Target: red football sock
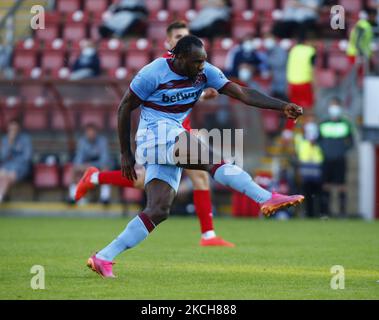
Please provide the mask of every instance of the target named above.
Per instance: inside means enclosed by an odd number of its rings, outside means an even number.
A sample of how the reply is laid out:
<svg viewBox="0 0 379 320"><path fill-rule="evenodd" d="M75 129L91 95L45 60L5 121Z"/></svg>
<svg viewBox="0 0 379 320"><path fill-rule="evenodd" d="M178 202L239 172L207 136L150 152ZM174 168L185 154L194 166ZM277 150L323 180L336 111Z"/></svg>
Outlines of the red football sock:
<svg viewBox="0 0 379 320"><path fill-rule="evenodd" d="M100 185L104 184L108 184L116 186L125 187L134 187L134 181L126 178L122 176L122 174L121 170L116 170L118 171L108 171L100 172L99 175L99 183Z"/></svg>
<svg viewBox="0 0 379 320"><path fill-rule="evenodd" d="M203 233L214 230L213 226L212 207L210 191L208 190L194 190L193 193L193 198L194 202L195 210L199 219L201 228L201 232Z"/></svg>

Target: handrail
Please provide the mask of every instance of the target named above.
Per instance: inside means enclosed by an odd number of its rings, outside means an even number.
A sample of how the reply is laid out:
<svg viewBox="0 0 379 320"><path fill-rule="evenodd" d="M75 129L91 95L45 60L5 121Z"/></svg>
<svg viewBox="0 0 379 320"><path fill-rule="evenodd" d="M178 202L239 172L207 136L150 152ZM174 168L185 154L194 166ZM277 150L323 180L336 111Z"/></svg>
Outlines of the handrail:
<svg viewBox="0 0 379 320"><path fill-rule="evenodd" d="M16 0L16 2L3 17L0 21L0 31L3 28L8 18L14 14L19 8L25 0Z"/></svg>

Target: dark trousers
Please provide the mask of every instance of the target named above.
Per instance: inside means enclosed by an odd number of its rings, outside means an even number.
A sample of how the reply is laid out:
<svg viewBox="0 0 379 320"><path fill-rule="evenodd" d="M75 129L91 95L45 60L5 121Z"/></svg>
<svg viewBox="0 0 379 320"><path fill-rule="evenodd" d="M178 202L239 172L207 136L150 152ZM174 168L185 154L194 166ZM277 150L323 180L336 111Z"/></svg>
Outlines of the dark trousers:
<svg viewBox="0 0 379 320"><path fill-rule="evenodd" d="M322 183L320 182L316 182L310 181L308 182L303 182L302 187L304 193L305 199L306 215L309 217L315 217L319 216L320 212L321 210L322 212Z"/></svg>

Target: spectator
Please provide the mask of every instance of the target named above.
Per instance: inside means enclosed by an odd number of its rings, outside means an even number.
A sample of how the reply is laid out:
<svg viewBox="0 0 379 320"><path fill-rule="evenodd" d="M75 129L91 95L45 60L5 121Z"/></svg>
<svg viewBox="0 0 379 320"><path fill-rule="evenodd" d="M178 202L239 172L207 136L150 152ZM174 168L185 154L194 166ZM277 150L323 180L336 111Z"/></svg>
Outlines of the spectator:
<svg viewBox="0 0 379 320"><path fill-rule="evenodd" d="M316 30L316 24L318 17L318 11L321 5L322 0L287 0L285 6L283 10L283 14L282 19L275 24L273 28L273 33L280 38L286 38L299 37L306 38L309 30Z"/></svg>
<svg viewBox="0 0 379 320"><path fill-rule="evenodd" d="M370 8L365 15L365 17L360 19L356 24L352 30L349 37L349 44L347 50L347 54L352 64L354 64L358 62L369 61L372 54L371 44L374 37L373 27L376 22L376 10Z"/></svg>
<svg viewBox="0 0 379 320"><path fill-rule="evenodd" d="M102 38L108 38L114 36L123 37L132 31L133 28L139 23L147 19L148 11L146 8L144 0L120 0L119 2L110 6L107 12L107 17L99 28L99 32Z"/></svg>
<svg viewBox="0 0 379 320"><path fill-rule="evenodd" d="M288 54L286 50L280 46L276 39L272 35L268 35L264 40L264 46L267 51L267 64L269 68L270 72L272 76L271 95L277 98L284 100L288 100L287 93L287 86L286 71L288 58Z"/></svg>
<svg viewBox="0 0 379 320"><path fill-rule="evenodd" d="M228 5L226 0L201 0L202 4L202 8L194 19L190 22L190 32L195 35L199 37L212 38L219 35L225 34L225 27L230 18L230 9Z"/></svg>
<svg viewBox="0 0 379 320"><path fill-rule="evenodd" d="M100 61L95 47L93 42L89 40L85 40L81 42L81 52L79 56L75 62L72 68L72 72L70 78L72 80L78 80L88 78L95 77L100 75Z"/></svg>
<svg viewBox="0 0 379 320"><path fill-rule="evenodd" d="M23 180L31 174L32 152L32 143L28 134L21 132L21 123L17 120L9 121L7 133L2 139L0 159L0 203L3 201L6 194L11 186L15 183Z"/></svg>
<svg viewBox="0 0 379 320"><path fill-rule="evenodd" d="M267 60L266 54L257 50L260 45L258 41L254 40L253 36L254 35L250 34L245 36L240 44L230 49L226 58L225 67L225 73L229 76L234 77L238 77L238 73L239 67L241 63L247 63L254 67L255 71L259 73L264 73L268 71Z"/></svg>
<svg viewBox="0 0 379 320"><path fill-rule="evenodd" d="M3 43L1 38L0 36L0 77L8 78L12 77L13 73L11 66L12 46L8 44L4 41Z"/></svg>
<svg viewBox="0 0 379 320"><path fill-rule="evenodd" d="M333 98L330 102L328 109L329 118L320 124L320 143L325 159L323 169L324 182L323 191L324 191L323 198L326 214L330 215L330 210L329 206L330 200L330 193L332 189L334 185L339 193L339 207L340 215L344 216L346 213L346 194L347 190L346 183L347 161L347 153L352 148L353 144L352 126L350 122L342 117L342 111L341 100L338 98Z"/></svg>
<svg viewBox="0 0 379 320"><path fill-rule="evenodd" d="M313 71L316 59L316 50L310 43L302 39L299 39L298 43L290 50L287 65L287 75L289 99L292 103L297 104L307 109L312 108L314 103L313 82L314 78ZM292 131L295 124L293 120L287 120L286 126L286 130Z"/></svg>
<svg viewBox="0 0 379 320"><path fill-rule="evenodd" d="M322 211L322 170L323 156L321 148L317 142L319 135L319 131L318 126L314 119L310 119L310 121L305 124L303 130L303 134L299 133L295 135L295 148L299 174L301 181L301 187L305 197L306 213L307 217L315 217L317 212Z"/></svg>
<svg viewBox="0 0 379 320"><path fill-rule="evenodd" d="M70 202L74 203L74 200L76 188L76 183L88 167L93 166L98 168L101 170L110 170L110 157L107 139L98 133L98 127L94 124L90 123L85 126L84 136L81 137L78 142L76 152L73 163L74 164L73 173L73 182L69 188L69 198ZM100 201L105 204L109 204L111 189L109 185L102 185L100 189Z"/></svg>
<svg viewBox="0 0 379 320"><path fill-rule="evenodd" d="M255 68L251 64L244 62L239 65L238 70L238 77L239 83L247 87L258 90L263 91L262 88L260 88L259 84L254 81Z"/></svg>

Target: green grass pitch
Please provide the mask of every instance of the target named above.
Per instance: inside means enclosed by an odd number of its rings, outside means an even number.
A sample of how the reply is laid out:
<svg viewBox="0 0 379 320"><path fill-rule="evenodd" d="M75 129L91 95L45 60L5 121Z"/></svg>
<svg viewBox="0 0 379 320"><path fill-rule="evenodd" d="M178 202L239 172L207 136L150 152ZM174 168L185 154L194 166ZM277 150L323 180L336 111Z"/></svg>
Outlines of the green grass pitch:
<svg viewBox="0 0 379 320"><path fill-rule="evenodd" d="M0 218L0 299L379 299L379 223L347 220L308 221L304 220L279 221L275 220L231 219L215 218L217 232L228 240L235 242L237 248L203 248L198 245L199 239L198 221L194 218L172 218L159 226L143 244L117 257L115 268L117 279L102 279L85 266L88 256L105 245L123 230L128 220L120 218L109 219L61 218ZM45 290L32 290L30 284L33 274L29 271L33 265L42 265L45 269ZM333 265L343 265L345 273L345 289L332 290L329 284L333 275L330 270Z"/></svg>

